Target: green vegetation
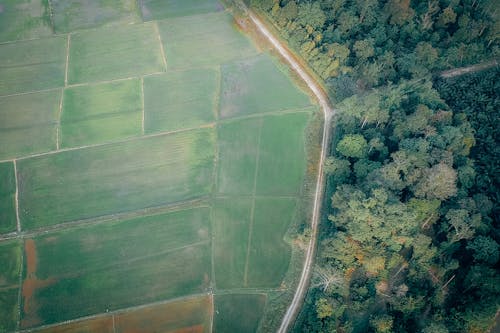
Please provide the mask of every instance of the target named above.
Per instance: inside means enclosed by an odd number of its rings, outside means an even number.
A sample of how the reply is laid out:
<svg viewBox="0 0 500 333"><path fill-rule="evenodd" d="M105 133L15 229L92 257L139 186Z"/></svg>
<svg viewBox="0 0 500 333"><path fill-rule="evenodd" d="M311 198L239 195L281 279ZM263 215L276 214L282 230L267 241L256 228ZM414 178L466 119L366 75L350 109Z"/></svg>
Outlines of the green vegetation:
<svg viewBox="0 0 500 333"><path fill-rule="evenodd" d="M213 157L214 134L212 130L200 130L166 136L159 136L48 155L18 161L19 183L19 197L20 205L25 208L20 211L20 218L24 229L31 229L49 225L149 207L163 205L206 195L210 191L213 166Z"/></svg>
<svg viewBox="0 0 500 333"><path fill-rule="evenodd" d="M66 37L55 37L43 39L23 41L15 43L0 44L0 96L3 95L60 87L64 84L66 52Z"/></svg>
<svg viewBox="0 0 500 333"><path fill-rule="evenodd" d="M16 186L15 181L14 166L12 162L0 163L0 233L12 232L16 230L16 222L17 224L15 201Z"/></svg>
<svg viewBox="0 0 500 333"><path fill-rule="evenodd" d="M262 294L226 294L226 295L215 296L215 306L214 331L222 333L228 332L226 333L236 332L247 333L256 332L261 318L263 314L266 301L266 295Z"/></svg>
<svg viewBox="0 0 500 333"><path fill-rule="evenodd" d="M3 309L0 312L0 332L7 332L12 331L16 328L18 316L18 308L19 310L18 297L19 289L17 288L5 289L0 290L0 309Z"/></svg>
<svg viewBox="0 0 500 333"><path fill-rule="evenodd" d="M18 311L19 307L18 303L19 283L19 276L21 268L21 243L18 241L8 241L0 243L0 268L1 266L0 275L0 332L6 332L14 330L16 327L18 316Z"/></svg>
<svg viewBox="0 0 500 333"><path fill-rule="evenodd" d="M141 0L141 5L142 15L144 20L147 21L154 19L160 19L201 14L218 11L223 9L222 5L216 0L185 0L181 1L177 0Z"/></svg>
<svg viewBox="0 0 500 333"><path fill-rule="evenodd" d="M142 111L141 81L136 79L102 84L79 86L65 89L63 108L61 118L61 147L72 147L114 141L140 135L141 133Z"/></svg>
<svg viewBox="0 0 500 333"><path fill-rule="evenodd" d="M122 26L118 29L111 27L79 32L71 35L68 79L69 83L94 82L128 77L165 71L160 45L157 34L153 23Z"/></svg>
<svg viewBox="0 0 500 333"><path fill-rule="evenodd" d="M262 54L255 57L223 65L221 69L222 73L222 85L220 115L223 118L290 109L295 109L308 106L310 103L308 96L293 85L289 77L279 70L267 54ZM280 99L275 97L280 95ZM262 80L263 76L267 79Z"/></svg>
<svg viewBox="0 0 500 333"><path fill-rule="evenodd" d="M164 44L169 69L189 69L216 65L235 60L255 55L257 52L252 46L249 40L232 26L233 22L232 16L224 11L220 13L214 13L170 19L158 23L162 40Z"/></svg>
<svg viewBox="0 0 500 333"><path fill-rule="evenodd" d="M197 69L188 71L174 72L163 75L148 76L144 80L145 104L145 130L147 133L176 130L196 127L211 122L215 120L216 95L218 88L217 72L211 69Z"/></svg>
<svg viewBox="0 0 500 333"><path fill-rule="evenodd" d="M50 17L49 13L48 2L43 0L7 0L2 2L0 10L0 41L11 41L23 39L28 39L47 36L51 34L52 30L50 26Z"/></svg>
<svg viewBox="0 0 500 333"><path fill-rule="evenodd" d="M203 291L206 286L206 276L210 271L210 253L209 249L210 221L207 217L209 212L208 208L195 208L187 210L89 226L45 235L35 238L35 254L38 268L33 273L38 281L49 281L36 289L32 298L24 301L37 306L27 307L33 311L24 312L23 321L28 322L33 318L42 318L37 324L58 322L75 317L98 313L126 306ZM80 302L73 302L76 296Z"/></svg>
<svg viewBox="0 0 500 333"><path fill-rule="evenodd" d="M95 1L77 0L51 0L50 3L52 9L54 22L54 30L58 33L70 32L79 29L98 27L107 24L126 24L135 23L140 21L138 10L136 6L136 0L99 0Z"/></svg>
<svg viewBox="0 0 500 333"><path fill-rule="evenodd" d="M55 148L56 144L56 137L57 117L61 95L61 92L57 90L4 97L0 97L0 103L2 107L0 110L0 142L8 142L10 144L0 145L0 159L4 159L37 153L49 151Z"/></svg>

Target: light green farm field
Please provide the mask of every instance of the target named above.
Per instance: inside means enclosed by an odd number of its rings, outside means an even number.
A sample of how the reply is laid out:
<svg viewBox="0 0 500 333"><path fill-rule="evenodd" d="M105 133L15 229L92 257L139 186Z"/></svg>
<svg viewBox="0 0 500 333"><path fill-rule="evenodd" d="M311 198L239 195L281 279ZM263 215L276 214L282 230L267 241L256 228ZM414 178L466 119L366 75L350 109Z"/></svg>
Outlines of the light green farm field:
<svg viewBox="0 0 500 333"><path fill-rule="evenodd" d="M214 248L215 266L215 275L216 285L218 289L224 289L239 288L243 287L246 262L252 201L250 198L226 198L222 199L217 199L215 205L214 223L215 249Z"/></svg>
<svg viewBox="0 0 500 333"><path fill-rule="evenodd" d="M15 330L18 316L18 308L19 277L21 266L21 242L17 241L0 242L0 332Z"/></svg>
<svg viewBox="0 0 500 333"><path fill-rule="evenodd" d="M211 128L171 135L159 136L47 155L19 161L18 167L20 218L23 229L30 229L58 223L88 218L166 204L199 197L207 194L211 190L214 156L214 132Z"/></svg>
<svg viewBox="0 0 500 333"><path fill-rule="evenodd" d="M64 101L61 122L61 147L72 147L100 143L141 135L142 111L141 80L133 79L105 84L72 87L64 90Z"/></svg>
<svg viewBox="0 0 500 333"><path fill-rule="evenodd" d="M75 33L71 35L68 79L69 83L93 82L123 78L166 71L162 55L158 35L154 23L139 24L122 26L118 29L114 27L103 28Z"/></svg>
<svg viewBox="0 0 500 333"><path fill-rule="evenodd" d="M155 75L144 78L145 110L145 129L146 133L176 130L181 129L192 128L215 120L215 103L219 83L217 79L218 73L213 69L195 69L193 70L179 72L179 71L170 72L164 75Z"/></svg>
<svg viewBox="0 0 500 333"><path fill-rule="evenodd" d="M148 21L154 19L160 19L200 14L218 11L223 9L223 6L216 0L185 0L181 1L177 0L140 0L141 5L142 15L145 21Z"/></svg>
<svg viewBox="0 0 500 333"><path fill-rule="evenodd" d="M36 318L40 318L40 323L52 323L119 308L203 291L209 281L210 265L210 229L209 210L206 206L191 209L126 220L105 223L44 235L34 239L36 251L30 254L37 257L37 270L33 273L38 281L52 281L36 289L32 298L22 300L32 306L24 307L32 310L23 312L23 320L26 327Z"/></svg>
<svg viewBox="0 0 500 333"><path fill-rule="evenodd" d="M243 60L240 60L223 65L221 71L222 71L221 106L220 113L223 118L274 111L302 108L311 104L308 96L294 85L289 77L278 68L268 54L262 54L255 57Z"/></svg>
<svg viewBox="0 0 500 333"><path fill-rule="evenodd" d="M0 145L0 159L4 159L22 156L37 153L49 151L56 148L57 115L59 111L59 106L61 95L61 90L51 90L51 91L4 97L0 97L0 142L5 143Z"/></svg>
<svg viewBox="0 0 500 333"><path fill-rule="evenodd" d="M16 223L17 221L16 216L15 197L16 189L14 167L13 162L0 163L0 233L12 232L16 230Z"/></svg>
<svg viewBox="0 0 500 333"><path fill-rule="evenodd" d="M0 41L10 41L48 36L52 34L52 30L50 24L50 15L47 1L41 0L4 0L1 2L0 19Z"/></svg>
<svg viewBox="0 0 500 333"><path fill-rule="evenodd" d="M231 333L235 332L242 333L251 333L256 332L261 318L264 312L264 308L266 303L266 294L228 294L226 295L219 295L215 297L214 331L218 333Z"/></svg>
<svg viewBox="0 0 500 333"><path fill-rule="evenodd" d="M95 0L91 1L85 0L50 0L54 18L55 31L59 33L64 32L71 32L75 30L80 29L96 27L108 24L128 24L140 21L139 13L136 4L136 0Z"/></svg>
<svg viewBox="0 0 500 333"><path fill-rule="evenodd" d="M31 40L14 43L0 44L0 96L5 95L60 87L64 85L66 54L66 47L67 43L66 36L47 38L35 40Z"/></svg>
<svg viewBox="0 0 500 333"><path fill-rule="evenodd" d="M18 302L18 296L19 290L17 287L15 288L0 290L0 331L5 332L14 331L17 324L19 307Z"/></svg>
<svg viewBox="0 0 500 333"><path fill-rule="evenodd" d="M187 69L217 65L232 60L250 56L257 54L256 50L245 36L233 27L233 19L231 15L225 12L184 17L165 20L159 23L160 32L165 49L169 69Z"/></svg>

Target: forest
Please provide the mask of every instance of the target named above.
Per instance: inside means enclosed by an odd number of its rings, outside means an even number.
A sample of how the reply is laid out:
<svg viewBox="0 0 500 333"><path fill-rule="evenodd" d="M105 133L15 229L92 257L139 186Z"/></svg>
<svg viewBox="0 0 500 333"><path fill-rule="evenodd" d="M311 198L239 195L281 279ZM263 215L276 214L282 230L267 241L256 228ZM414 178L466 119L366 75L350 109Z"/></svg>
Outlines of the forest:
<svg viewBox="0 0 500 333"><path fill-rule="evenodd" d="M500 308L500 266L499 149L500 70L498 66L479 72L444 79L440 71L499 59L500 26L496 1L462 0L423 1L393 0L382 1L334 0L303 1L251 0L252 8L271 21L293 50L305 59L327 87L336 111L330 155L325 165L328 181L315 268L303 309L294 328L295 332L412 332L435 333L458 332L488 332L494 324Z"/></svg>

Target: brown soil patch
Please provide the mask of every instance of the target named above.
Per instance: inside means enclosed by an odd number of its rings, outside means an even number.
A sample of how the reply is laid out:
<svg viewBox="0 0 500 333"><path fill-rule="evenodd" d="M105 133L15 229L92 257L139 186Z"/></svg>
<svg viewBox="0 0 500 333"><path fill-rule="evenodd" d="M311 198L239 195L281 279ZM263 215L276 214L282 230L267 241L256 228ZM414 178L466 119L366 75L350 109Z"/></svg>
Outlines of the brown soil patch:
<svg viewBox="0 0 500 333"><path fill-rule="evenodd" d="M55 278L52 278L44 280L38 280L36 276L37 266L37 256L35 243L33 239L27 239L24 244L26 268L26 277L22 285L23 307L23 318L20 325L24 328L31 327L41 323L41 319L38 315L38 306L33 296L34 296L36 289L46 287L56 282Z"/></svg>
<svg viewBox="0 0 500 333"><path fill-rule="evenodd" d="M113 328L112 317L108 316L108 317L97 318L93 319L75 322L70 323L51 327L37 332L38 333L73 333L71 332L88 333L96 332L103 333L113 333Z"/></svg>
<svg viewBox="0 0 500 333"><path fill-rule="evenodd" d="M189 327L178 329L170 332L172 333L203 333L205 329L205 326L200 324L201 325L196 325Z"/></svg>

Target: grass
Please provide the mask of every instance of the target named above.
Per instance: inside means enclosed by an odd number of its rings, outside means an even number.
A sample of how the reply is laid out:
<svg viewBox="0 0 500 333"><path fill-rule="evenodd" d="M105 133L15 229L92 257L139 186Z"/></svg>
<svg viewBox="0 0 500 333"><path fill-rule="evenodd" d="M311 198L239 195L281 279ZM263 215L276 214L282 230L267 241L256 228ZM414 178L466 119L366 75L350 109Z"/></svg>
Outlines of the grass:
<svg viewBox="0 0 500 333"><path fill-rule="evenodd" d="M48 36L52 34L52 30L50 24L49 9L46 1L42 0L5 0L1 2L0 19L0 41L10 41Z"/></svg>
<svg viewBox="0 0 500 333"><path fill-rule="evenodd" d="M181 1L175 0L141 0L141 6L142 16L145 21L175 17L194 15L218 11L223 9L223 6L216 0L185 0Z"/></svg>
<svg viewBox="0 0 500 333"><path fill-rule="evenodd" d="M19 310L18 301L18 288L11 288L13 289L0 290L0 332L7 332L14 331L16 327L18 318L18 308Z"/></svg>
<svg viewBox="0 0 500 333"><path fill-rule="evenodd" d="M61 92L57 90L6 97L0 97L0 142L8 142L9 144L0 145L0 159L14 158L36 153L46 152L56 148L56 140L57 118Z"/></svg>
<svg viewBox="0 0 500 333"><path fill-rule="evenodd" d="M70 84L86 82L93 82L123 78L165 71L159 41L153 23L122 26L118 28L110 27L80 32L72 34L70 47L68 80Z"/></svg>
<svg viewBox="0 0 500 333"><path fill-rule="evenodd" d="M112 24L128 24L140 21L138 10L135 0L96 0L92 1L84 0L51 0L51 4L54 16L54 26L57 33L71 32L76 30L95 27Z"/></svg>
<svg viewBox="0 0 500 333"><path fill-rule="evenodd" d="M309 97L295 86L287 75L279 69L269 55L262 54L254 57L229 63L222 66L222 81L221 106L220 113L222 118L259 113L263 113L282 110L302 108L310 105Z"/></svg>
<svg viewBox="0 0 500 333"><path fill-rule="evenodd" d="M20 216L23 229L31 229L49 225L167 204L200 197L207 194L211 189L214 155L214 132L211 128L169 135L159 136L42 156L18 161Z"/></svg>
<svg viewBox="0 0 500 333"><path fill-rule="evenodd" d="M206 333L210 332L211 306L209 297L197 297L164 304L156 305L133 311L123 313L116 316L115 321L116 333L155 332L180 332Z"/></svg>
<svg viewBox="0 0 500 333"><path fill-rule="evenodd" d="M22 41L14 43L0 44L0 96L24 92L34 91L59 87L64 85L66 53L66 36L60 36L35 40Z"/></svg>
<svg viewBox="0 0 500 333"><path fill-rule="evenodd" d="M61 122L61 147L72 147L112 141L141 135L142 111L141 80L133 79L105 84L72 87L64 90L64 101Z"/></svg>
<svg viewBox="0 0 500 333"><path fill-rule="evenodd" d="M216 295L215 302L214 331L218 333L231 333L235 332L242 333L251 333L256 332L261 318L264 312L264 308L266 303L266 295L262 294L229 294L225 295Z"/></svg>
<svg viewBox="0 0 500 333"><path fill-rule="evenodd" d="M219 150L218 164L219 168L217 185L218 193L227 194L252 194L254 185L256 162L256 158L259 147L258 146L261 123L261 119L255 118L251 119L237 120L220 125L218 129L218 152Z"/></svg>
<svg viewBox="0 0 500 333"><path fill-rule="evenodd" d="M28 267L27 271L33 273L29 276L25 276L25 285L29 279L35 279L37 283L32 297L25 296L23 303L32 305L23 307L23 327L54 323L79 317L135 305L203 291L208 286L210 270L210 216L208 207L200 207L185 210L163 213L151 216L143 216L131 219L84 226L40 236L34 239L35 250L28 254L27 262L36 261L35 267Z"/></svg>
<svg viewBox="0 0 500 333"><path fill-rule="evenodd" d="M217 289L224 289L239 288L243 287L245 266L247 250L250 220L250 213L252 201L248 198L229 198L225 199L217 199L215 203L214 233L215 239L214 253L215 257L214 265L215 269L215 277Z"/></svg>
<svg viewBox="0 0 500 333"><path fill-rule="evenodd" d="M212 69L195 69L193 70L178 72L170 72L165 75L151 76L144 78L145 108L145 130L147 133L176 130L195 127L215 120L215 106L216 94L218 87L217 72Z"/></svg>
<svg viewBox="0 0 500 333"><path fill-rule="evenodd" d="M303 112L281 115L264 117L260 145L260 151L256 192L260 195L295 195L299 194L306 169L306 157L304 139L305 129L310 118L311 107L310 112Z"/></svg>
<svg viewBox="0 0 500 333"><path fill-rule="evenodd" d="M7 162L3 163L0 163L0 233L6 233L16 231L17 218L16 215L15 199L16 187L15 181L14 166L12 162Z"/></svg>
<svg viewBox="0 0 500 333"><path fill-rule="evenodd" d="M188 69L211 66L221 64L232 60L255 55L257 52L248 39L233 27L233 19L231 15L224 12L169 19L159 23L159 28L166 52L169 68L174 69Z"/></svg>
<svg viewBox="0 0 500 333"><path fill-rule="evenodd" d="M17 241L6 241L0 242L0 267L2 268L0 271L0 289L1 289L13 286L18 286L19 282L19 277L21 266L21 242Z"/></svg>
<svg viewBox="0 0 500 333"><path fill-rule="evenodd" d="M296 199L276 198L269 198L261 199L257 198L255 204L255 211L252 235L249 254L248 287L279 287L288 268L290 260L290 246L285 243L283 239L288 228L295 215Z"/></svg>

